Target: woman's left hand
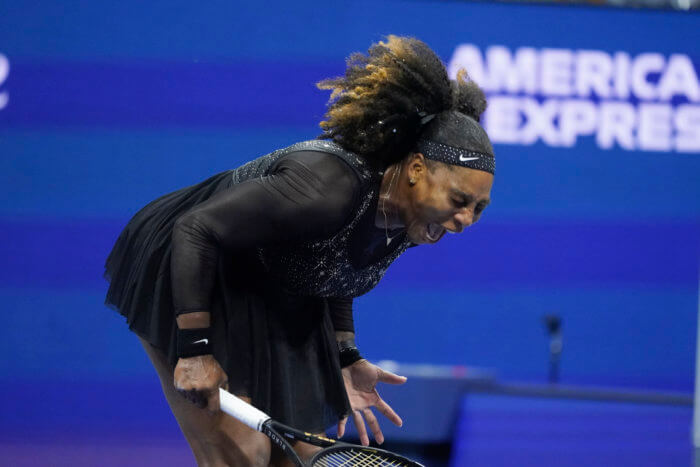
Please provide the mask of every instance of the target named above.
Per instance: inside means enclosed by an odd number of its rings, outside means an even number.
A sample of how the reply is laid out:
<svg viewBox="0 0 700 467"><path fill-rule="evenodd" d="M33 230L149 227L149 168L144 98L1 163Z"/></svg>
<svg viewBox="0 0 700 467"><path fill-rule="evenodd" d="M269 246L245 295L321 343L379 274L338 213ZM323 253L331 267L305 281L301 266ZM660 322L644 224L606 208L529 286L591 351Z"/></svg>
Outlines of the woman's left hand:
<svg viewBox="0 0 700 467"><path fill-rule="evenodd" d="M369 439L364 421L366 420L378 444L383 444L384 438L378 422L370 407L374 406L393 423L398 426L402 426L402 420L394 411L379 395L375 387L378 382L393 384L405 384L406 378L381 369L363 358L349 366L342 369L342 373L348 397L351 405L353 418L362 445L369 446ZM345 427L348 416L338 422L338 438L342 437L345 431Z"/></svg>

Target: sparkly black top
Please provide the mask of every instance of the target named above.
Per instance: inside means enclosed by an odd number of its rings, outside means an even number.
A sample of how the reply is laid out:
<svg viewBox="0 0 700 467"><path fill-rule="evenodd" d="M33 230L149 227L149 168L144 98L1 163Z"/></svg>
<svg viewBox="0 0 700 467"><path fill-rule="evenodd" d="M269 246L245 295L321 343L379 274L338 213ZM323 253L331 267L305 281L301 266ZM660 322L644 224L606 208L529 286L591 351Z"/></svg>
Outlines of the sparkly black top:
<svg viewBox="0 0 700 467"><path fill-rule="evenodd" d="M390 264L404 252L410 243L405 238L405 234L394 240L388 251L377 257L365 248L359 251L364 236L360 232L374 231L368 240L384 240L387 233L373 226L381 178L380 174L367 168L365 161L353 153L346 151L333 142L313 140L294 145L279 152L277 158L294 151L312 149L334 154L346 162L357 174L359 181L357 201L349 220L344 227L327 238L308 240L296 245L283 245L259 248L260 257L271 276L279 282L287 292L297 295L352 298L362 295L376 286Z"/></svg>
<svg viewBox="0 0 700 467"><path fill-rule="evenodd" d="M368 167L363 159L330 141L312 140L299 143L255 159L231 171L231 186L198 205L179 219L173 232L173 251L171 265L173 297L176 313L207 309L216 271L219 248L236 250L254 248L271 284L275 284L289 294L325 297L329 303L337 330L352 330L352 298L364 294L376 286L390 264L411 245L403 231L389 231L391 242L387 245L385 229L375 227L375 220L381 177L380 173Z"/></svg>

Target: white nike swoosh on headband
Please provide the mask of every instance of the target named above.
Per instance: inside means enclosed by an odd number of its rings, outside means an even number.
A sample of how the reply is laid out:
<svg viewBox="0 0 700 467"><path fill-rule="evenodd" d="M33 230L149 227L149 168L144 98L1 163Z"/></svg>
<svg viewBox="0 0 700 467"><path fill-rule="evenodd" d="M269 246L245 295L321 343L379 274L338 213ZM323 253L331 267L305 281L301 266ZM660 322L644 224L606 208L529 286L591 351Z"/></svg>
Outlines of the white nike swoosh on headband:
<svg viewBox="0 0 700 467"><path fill-rule="evenodd" d="M475 160L479 159L479 157L475 157L465 158L464 156L460 156L459 160L462 161L468 161Z"/></svg>
<svg viewBox="0 0 700 467"><path fill-rule="evenodd" d="M208 339L203 339L199 340L191 343L194 344L201 343L203 342L204 344L208 344Z"/></svg>

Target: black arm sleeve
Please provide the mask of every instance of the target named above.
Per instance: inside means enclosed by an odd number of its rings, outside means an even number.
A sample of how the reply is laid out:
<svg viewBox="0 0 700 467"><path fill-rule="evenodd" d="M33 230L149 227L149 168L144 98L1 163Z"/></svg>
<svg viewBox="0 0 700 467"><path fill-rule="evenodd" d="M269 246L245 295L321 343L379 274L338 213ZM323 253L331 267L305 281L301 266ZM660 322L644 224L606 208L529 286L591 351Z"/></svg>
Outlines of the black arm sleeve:
<svg viewBox="0 0 700 467"><path fill-rule="evenodd" d="M299 241L326 236L340 229L350 216L361 185L351 168L336 156L320 152L306 151L291 154L278 161L269 175L245 181L217 193L176 220L172 235L171 276L175 314L197 311L209 311L211 294L214 284L220 249L239 249L262 246L282 242Z"/></svg>
<svg viewBox="0 0 700 467"><path fill-rule="evenodd" d="M329 298L328 301L331 319L335 331L345 331L354 333L353 306L353 298Z"/></svg>

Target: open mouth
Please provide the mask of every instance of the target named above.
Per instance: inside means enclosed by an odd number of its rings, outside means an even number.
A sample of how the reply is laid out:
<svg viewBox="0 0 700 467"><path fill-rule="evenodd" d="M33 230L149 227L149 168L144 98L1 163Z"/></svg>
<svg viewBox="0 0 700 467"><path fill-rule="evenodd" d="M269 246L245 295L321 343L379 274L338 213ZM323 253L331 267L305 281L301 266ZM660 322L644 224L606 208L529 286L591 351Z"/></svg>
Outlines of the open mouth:
<svg viewBox="0 0 700 467"><path fill-rule="evenodd" d="M427 237L430 242L435 242L440 239L444 231L444 227L438 224L430 223L427 227L426 231L427 233Z"/></svg>

